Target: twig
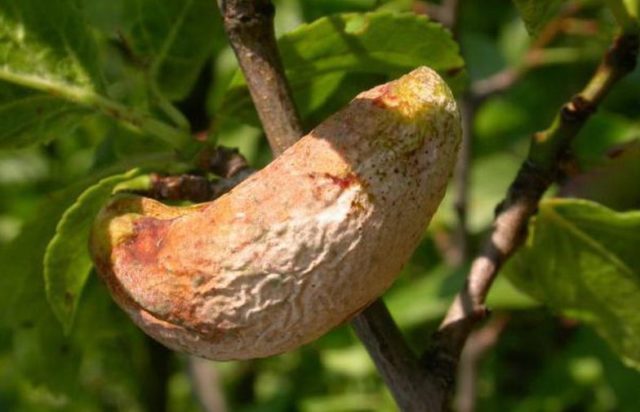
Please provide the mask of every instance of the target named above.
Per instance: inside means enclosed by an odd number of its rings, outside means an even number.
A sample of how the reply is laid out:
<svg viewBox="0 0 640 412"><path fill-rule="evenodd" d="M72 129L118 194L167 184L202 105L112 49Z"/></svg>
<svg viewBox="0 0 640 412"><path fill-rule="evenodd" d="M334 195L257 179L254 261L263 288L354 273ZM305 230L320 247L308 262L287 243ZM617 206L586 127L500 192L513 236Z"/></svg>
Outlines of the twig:
<svg viewBox="0 0 640 412"><path fill-rule="evenodd" d="M469 259L469 237L467 220L468 194L470 183L470 171L472 159L473 139L472 132L475 113L480 105L490 97L510 88L530 70L550 62L545 57L544 48L554 40L562 31L567 29L567 23L571 20L573 15L579 11L581 7L578 3L569 3L556 18L552 20L544 26L539 35L525 55L522 63L514 67L508 67L484 79L476 81L472 84L468 93L464 95L459 103L461 110L463 126L463 137L458 160L454 174L454 206L458 221L454 234L455 244L455 249L452 255L452 263L458 267Z"/></svg>
<svg viewBox="0 0 640 412"><path fill-rule="evenodd" d="M201 407L204 412L225 412L227 409L225 403L224 396L221 390L221 385L218 374L211 361L193 356L189 356L188 361L189 374L192 384L194 393Z"/></svg>
<svg viewBox="0 0 640 412"><path fill-rule="evenodd" d="M458 16L461 0L443 0L441 5L437 5L429 3L427 11L438 21L446 27L449 28L456 38L457 30Z"/></svg>
<svg viewBox="0 0 640 412"><path fill-rule="evenodd" d="M551 43L561 32L567 28L566 22L571 20L572 16L576 14L580 9L581 5L577 3L569 3L556 18L553 19L543 27L538 36L524 56L522 63L514 67L508 67L486 78L474 82L471 86L470 93L478 104L496 94L508 89L512 86L529 71L546 63L543 52L545 47Z"/></svg>
<svg viewBox="0 0 640 412"><path fill-rule="evenodd" d="M638 52L639 38L636 30L618 36L593 76L584 89L569 102L564 105L548 129L533 136L528 156L510 187L505 198L497 208L491 235L486 242L480 255L474 260L466 282L449 309L425 356L425 361L449 362L451 367L455 367L463 346L474 326L486 316L485 298L501 266L521 245L524 241L529 220L536 212L540 198L560 173L571 142L617 81L635 68Z"/></svg>
<svg viewBox="0 0 640 412"><path fill-rule="evenodd" d="M618 24L625 31L637 31L638 27L638 23L637 18L632 15L627 4L622 0L606 0L607 4Z"/></svg>
<svg viewBox="0 0 640 412"><path fill-rule="evenodd" d="M463 136L458 159L454 173L454 207L457 218L457 225L453 236L454 242L449 255L450 263L456 266L464 264L470 256L469 243L468 216L468 195L470 184L470 172L472 160L473 142L473 123L477 109L486 99L511 87L530 70L547 63L544 54L544 47L553 41L563 30L567 29L567 23L575 13L579 11L581 7L578 3L569 3L557 17L545 25L539 35L525 55L523 62L515 67L509 67L486 78L474 82L467 93L459 100L463 130ZM448 18L447 23L455 35L457 11L460 6L460 0L445 2L439 7L449 11L443 13Z"/></svg>
<svg viewBox="0 0 640 412"><path fill-rule="evenodd" d="M244 75L255 106L274 155L277 156L294 143L303 135L303 129L295 107L279 56L274 32L273 19L275 11L270 0L222 0L221 7L225 29Z"/></svg>
<svg viewBox="0 0 640 412"><path fill-rule="evenodd" d="M454 208L457 218L457 222L449 255L449 262L455 266L461 266L467 261L469 252L468 207L473 139L473 121L477 107L477 101L472 93L465 93L458 102L461 111L462 129L462 139L453 177L454 185ZM440 7L441 17L441 22L450 29L454 40L459 41L458 24L461 0L445 0Z"/></svg>
<svg viewBox="0 0 640 412"><path fill-rule="evenodd" d="M215 148L205 147L199 154L199 166L201 170L213 173L220 177L212 182L205 176L189 174L185 174L174 176L164 176L155 173L151 175L151 188L143 194L155 199L164 200L186 200L194 202L202 202L215 199L230 190L256 170L250 168L245 158L235 149L220 146Z"/></svg>
<svg viewBox="0 0 640 412"><path fill-rule="evenodd" d="M491 322L479 329L473 332L469 337L462 352L457 375L458 379L454 404L457 412L472 412L476 409L475 407L477 395L478 371L482 360L489 351L494 347L497 342L499 337L505 328L509 320L508 314L493 318Z"/></svg>

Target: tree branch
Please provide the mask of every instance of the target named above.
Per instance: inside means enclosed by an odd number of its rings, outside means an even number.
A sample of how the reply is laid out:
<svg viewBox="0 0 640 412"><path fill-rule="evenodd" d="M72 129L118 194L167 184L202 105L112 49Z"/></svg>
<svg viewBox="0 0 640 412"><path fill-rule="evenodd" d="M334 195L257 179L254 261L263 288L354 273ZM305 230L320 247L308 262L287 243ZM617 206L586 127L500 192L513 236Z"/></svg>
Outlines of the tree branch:
<svg viewBox="0 0 640 412"><path fill-rule="evenodd" d="M221 7L226 30L248 84L255 105L275 156L282 152L303 135L302 128L279 57L274 35L273 22L274 8L269 0L223 0ZM405 410L423 410L425 397L424 393L418 390L416 384L410 380L420 372L416 362L395 362L401 359L408 359L410 351L398 329L381 300L377 300L372 306L356 316L353 325L356 332L370 350L370 354L399 404L422 406ZM417 388L406 394L406 389L412 387ZM416 395L413 401L406 398ZM385 348L384 352L374 348Z"/></svg>
<svg viewBox="0 0 640 412"><path fill-rule="evenodd" d="M431 370L422 367L416 355L407 344L385 305L379 298L352 321L352 325L357 335L363 343L374 361L385 383L392 393L397 404L402 411L435 411L442 410L447 401L447 395L444 389L449 385L439 380L443 375L434 376ZM454 380L452 375L449 380Z"/></svg>
<svg viewBox="0 0 640 412"><path fill-rule="evenodd" d="M549 128L533 135L528 155L507 193L506 197L497 208L492 231L480 254L473 262L466 283L455 299L424 357L425 361L436 360L449 360L451 367L455 367L461 351L473 327L487 315L485 300L491 286L501 266L524 242L529 219L536 213L539 200L550 185L560 174L571 142L611 89L621 78L633 70L636 64L639 40L636 30L618 36L593 76L583 90L562 107Z"/></svg>
<svg viewBox="0 0 640 412"><path fill-rule="evenodd" d="M273 153L277 156L294 143L303 135L303 129L293 101L280 59L274 32L273 20L275 11L270 0L222 0L221 7L225 29L244 75L252 98Z"/></svg>
<svg viewBox="0 0 640 412"><path fill-rule="evenodd" d="M534 136L528 157L511 186L505 199L498 208L492 234L479 257L474 261L466 284L454 301L432 343L419 363L380 299L353 320L354 329L367 348L383 378L401 408L406 411L441 410L448 409L449 397L452 391L457 362L463 346L474 325L486 316L485 299L491 285L501 265L523 242L529 218L535 213L539 199L560 172L560 166L572 139L614 84L634 68L638 46L638 36L634 33L627 33L618 38L589 83L582 92L566 104L548 129ZM226 30L248 84L254 102L275 155L282 152L302 135L302 129L278 55L273 28L274 9L270 1L222 0L222 9Z"/></svg>

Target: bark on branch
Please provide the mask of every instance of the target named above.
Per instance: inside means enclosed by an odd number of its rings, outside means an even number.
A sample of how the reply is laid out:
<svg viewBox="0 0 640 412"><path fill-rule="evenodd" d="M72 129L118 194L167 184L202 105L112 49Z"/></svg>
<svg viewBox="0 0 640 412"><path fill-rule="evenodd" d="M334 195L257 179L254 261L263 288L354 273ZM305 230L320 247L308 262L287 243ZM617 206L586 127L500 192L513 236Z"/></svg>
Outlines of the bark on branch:
<svg viewBox="0 0 640 412"><path fill-rule="evenodd" d="M276 42L273 23L275 10L270 0L222 0L221 7L225 30L246 80L250 93L274 155L277 156L294 143L303 135L303 129L293 101L288 83L285 77Z"/></svg>
<svg viewBox="0 0 640 412"><path fill-rule="evenodd" d="M450 359L453 367L473 327L487 315L485 300L492 284L501 266L522 244L526 237L526 231L529 220L536 212L540 198L562 171L562 166L567 157L571 142L605 97L619 80L634 69L637 60L639 39L636 31L618 36L615 40L592 77L583 90L562 107L549 128L532 136L528 156L510 187L505 198L497 207L492 232L479 255L473 262L466 283L455 299L425 355L425 359Z"/></svg>
<svg viewBox="0 0 640 412"><path fill-rule="evenodd" d="M491 285L503 263L523 243L529 218L535 213L540 198L561 171L563 159L572 140L615 83L635 67L638 49L638 34L634 31L622 35L616 40L585 89L563 107L550 127L532 138L529 154L503 201L497 209L492 232L481 253L474 261L465 285L454 301L427 351L419 360L407 344L382 301L378 300L352 321L356 332L367 348L398 404L405 411L439 411L448 409L458 361L463 346L473 328L488 313L484 303ZM248 84L251 95L274 153L278 155L302 136L302 129L278 54L273 28L274 8L269 0L222 0L221 7L226 30Z"/></svg>
<svg viewBox="0 0 640 412"><path fill-rule="evenodd" d="M221 7L225 28L246 80L253 100L275 156L281 153L303 135L303 131L279 57L273 26L274 8L269 0L222 0ZM364 343L396 400L401 405L407 404L407 410L423 410L425 403L431 399L430 392L423 389L429 382L422 379L412 382L411 378L423 374L417 362L407 362L408 356L416 357L408 348L382 301L378 300L355 318L353 325L359 337Z"/></svg>

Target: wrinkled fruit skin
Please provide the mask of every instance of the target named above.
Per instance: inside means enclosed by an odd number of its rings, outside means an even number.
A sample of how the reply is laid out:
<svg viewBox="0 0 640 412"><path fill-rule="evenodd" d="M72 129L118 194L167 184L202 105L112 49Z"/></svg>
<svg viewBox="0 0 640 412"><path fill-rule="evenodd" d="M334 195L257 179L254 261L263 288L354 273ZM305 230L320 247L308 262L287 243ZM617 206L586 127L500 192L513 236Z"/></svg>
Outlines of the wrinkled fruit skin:
<svg viewBox="0 0 640 412"><path fill-rule="evenodd" d="M151 199L130 195L117 195L100 213L93 228L90 249L97 269L116 301L146 333L173 349L217 360L243 359L269 356L291 350L311 341L354 316L386 290L414 251L428 222L442 198L455 161L461 133L459 115L453 96L443 80L432 69L420 68L401 78L359 94L350 104L324 122L266 167L215 201L188 207L169 207Z"/></svg>

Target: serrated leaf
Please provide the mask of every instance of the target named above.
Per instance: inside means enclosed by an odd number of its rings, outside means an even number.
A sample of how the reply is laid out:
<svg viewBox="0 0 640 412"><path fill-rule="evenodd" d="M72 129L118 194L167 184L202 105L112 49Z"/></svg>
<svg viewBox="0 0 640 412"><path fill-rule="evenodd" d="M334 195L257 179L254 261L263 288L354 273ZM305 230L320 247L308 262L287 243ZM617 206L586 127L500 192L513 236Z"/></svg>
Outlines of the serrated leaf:
<svg viewBox="0 0 640 412"><path fill-rule="evenodd" d="M13 349L10 366L20 378L20 385L27 385L55 401L55 407L67 410L88 410L99 404L105 405L113 401L114 392L126 410L140 410L139 397L145 382L154 379L153 363L148 355L144 338L140 332L113 303L104 287L96 281L88 282L76 318L76 325L70 335L65 336L47 300L43 272L43 255L61 217L79 195L101 178L121 172L131 166L123 163L100 171L81 182L71 185L61 191L46 195L33 220L27 223L17 238L8 244L0 246L0 336L10 336ZM134 164L162 171L174 157L173 152L129 160ZM26 410L48 410L53 408L40 403L35 407L32 392L21 392L15 396L23 398Z"/></svg>
<svg viewBox="0 0 640 412"><path fill-rule="evenodd" d="M17 238L0 249L0 264L2 268L2 273L0 277L0 325L11 327L35 324L42 312L48 310L44 289L44 284L42 260L46 247L54 233L57 222L68 206L87 186L87 182L82 182L69 187L62 191L46 196L42 205L38 209L35 219L25 225Z"/></svg>
<svg viewBox="0 0 640 412"><path fill-rule="evenodd" d="M13 351L12 356L19 372L35 382L41 383L47 378L46 374L55 369L57 379L51 381L51 387L59 388L70 382L65 378L69 374L74 374L80 359L65 349L69 346L63 341L61 328L52 328L55 319L46 301L42 271L42 258L45 248L55 229L56 222L72 199L82 191L86 184L79 183L59 192L49 195L33 220L25 225L20 235L9 244L0 249L0 264L2 271L0 278L0 329L9 330L12 336Z"/></svg>
<svg viewBox="0 0 640 412"><path fill-rule="evenodd" d="M33 315L29 320L16 325L0 325L0 332L10 332L13 350L9 352L11 362L9 366L20 379L19 384L34 387L56 399L55 406L38 402L37 410L59 410L62 403L64 410L79 411L91 409L88 405L105 404L112 401L114 391L118 392L119 404L136 406L126 410L139 410L140 394L145 384L155 372L146 352L144 336L114 304L104 287L96 279L87 285L83 305L79 311L73 333L65 336L45 299L43 285L30 283L32 294L27 302L22 302L21 308L28 306ZM26 410L33 410L34 404L29 392L19 391L16 401L25 404ZM18 309L14 307L10 314L15 315ZM91 369L89 380L86 372Z"/></svg>
<svg viewBox="0 0 640 412"><path fill-rule="evenodd" d="M65 211L57 225L55 234L47 246L44 258L44 268L45 286L48 300L57 318L63 325L66 333L70 330L81 293L91 269L93 265L87 248L91 226L94 219L99 210L112 194L116 186L135 177L140 171L134 170L126 173L108 177L85 190L69 208Z"/></svg>
<svg viewBox="0 0 640 412"><path fill-rule="evenodd" d="M530 226L530 234L526 246L518 252L505 268L505 272L520 289L553 308L580 319L593 326L628 364L640 369L640 254L637 249L640 244L640 211L617 213L596 203L583 200L551 199L541 202L538 216Z"/></svg>
<svg viewBox="0 0 640 412"><path fill-rule="evenodd" d="M374 12L370 13L348 13L325 17L304 25L278 39L281 57L296 101L304 118L320 110L325 115L336 110L350 100L356 92L365 89L392 77L396 77L422 65L428 66L438 71L449 82L458 82L464 75L464 62L460 56L458 47L448 30L424 17L409 13ZM238 72L218 109L218 116L230 117L259 126L244 80Z"/></svg>
<svg viewBox="0 0 640 412"><path fill-rule="evenodd" d="M15 326L35 323L43 311L49 310L44 288L43 259L47 246L55 234L56 227L63 214L86 189L103 178L130 169L132 164L157 170L164 170L169 162L175 162L173 153L160 153L145 157L137 157L98 172L62 190L45 195L32 220L26 223L17 238L8 244L0 246L0 310L0 325Z"/></svg>
<svg viewBox="0 0 640 412"><path fill-rule="evenodd" d="M535 36L544 25L551 20L565 0L513 0L522 18L529 33Z"/></svg>
<svg viewBox="0 0 640 412"><path fill-rule="evenodd" d="M97 66L97 49L74 0L54 0L43 3L36 0L0 0L0 147L19 147L40 141L45 141L57 135L68 133L73 123L86 112L82 107L70 103L46 89L60 89L72 94L94 93L100 89L99 72ZM30 90L10 85L38 84L40 90Z"/></svg>

